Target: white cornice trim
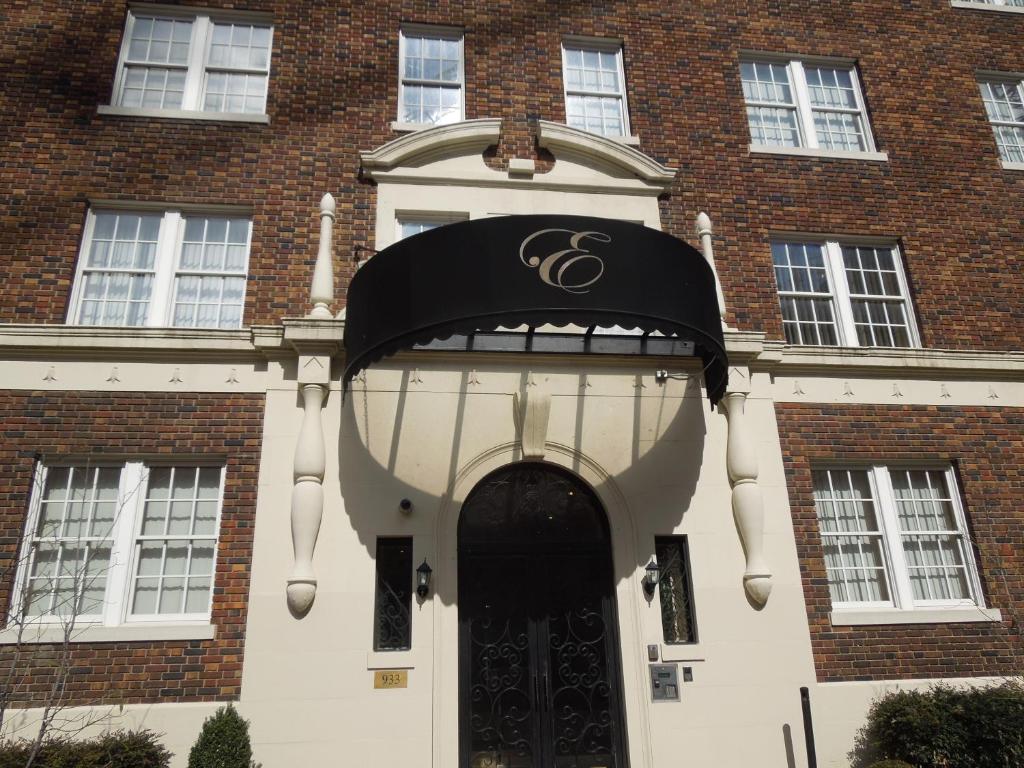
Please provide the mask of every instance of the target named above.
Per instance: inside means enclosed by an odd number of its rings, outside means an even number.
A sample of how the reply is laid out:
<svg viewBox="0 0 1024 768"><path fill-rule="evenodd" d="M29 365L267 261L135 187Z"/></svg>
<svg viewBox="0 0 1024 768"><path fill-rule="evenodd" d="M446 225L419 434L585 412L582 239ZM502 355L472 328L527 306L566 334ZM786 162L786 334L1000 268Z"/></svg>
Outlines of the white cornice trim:
<svg viewBox="0 0 1024 768"><path fill-rule="evenodd" d="M501 122L500 118L488 118L462 121L458 123L427 128L399 137L371 151L360 152L360 157L363 173L372 178L375 171L386 171L401 165L418 164L456 152L460 153L481 152L498 142Z"/></svg>
<svg viewBox="0 0 1024 768"><path fill-rule="evenodd" d="M216 627L208 623L194 624L177 624L154 622L134 622L117 626L103 626L79 624L69 630L61 624L50 625L44 624L0 630L0 645L14 645L64 643L65 639L71 644L84 643L168 641L187 640L211 640L216 638Z"/></svg>
<svg viewBox="0 0 1024 768"><path fill-rule="evenodd" d="M991 3L977 2L972 2L969 0L951 0L951 6L957 8L987 11L993 11L1005 13L1015 13L1020 14L1024 13L1024 8L1020 7L1001 5L996 5Z"/></svg>
<svg viewBox="0 0 1024 768"><path fill-rule="evenodd" d="M755 367L760 370L791 373L799 371L832 375L859 373L884 373L889 376L895 372L916 377L932 374L974 376L981 374L1007 379L1024 379L1024 352L1014 351L997 352L949 350L928 348L916 349L849 348L788 345L779 341L765 341L763 352L758 356Z"/></svg>
<svg viewBox="0 0 1024 768"><path fill-rule="evenodd" d="M956 608L913 609L906 610L890 609L866 610L837 610L831 612L830 618L832 626L856 626L910 624L971 623L996 623L1002 621L1002 614L998 609L978 607L962 607Z"/></svg>
<svg viewBox="0 0 1024 768"><path fill-rule="evenodd" d="M270 124L269 115L263 114L232 113L192 110L126 107L113 105L97 105L97 114L109 116L151 118L226 123Z"/></svg>
<svg viewBox="0 0 1024 768"><path fill-rule="evenodd" d="M566 150L609 164L658 187L668 189L677 175L677 169L664 166L642 152L614 139L606 137L562 124L539 120L538 142L541 147L551 150L557 156L560 150Z"/></svg>
<svg viewBox="0 0 1024 768"><path fill-rule="evenodd" d="M794 156L824 159L855 160L874 162L888 162L888 156L886 152L832 150L819 148L797 147L782 147L753 144L749 144L749 155L769 155Z"/></svg>
<svg viewBox="0 0 1024 768"><path fill-rule="evenodd" d="M15 353L19 356L52 356L56 351L73 354L115 350L137 354L150 354L163 357L168 353L213 353L257 356L258 352L253 340L257 329L221 330L208 330L173 328L132 328L31 324L0 324L0 354Z"/></svg>

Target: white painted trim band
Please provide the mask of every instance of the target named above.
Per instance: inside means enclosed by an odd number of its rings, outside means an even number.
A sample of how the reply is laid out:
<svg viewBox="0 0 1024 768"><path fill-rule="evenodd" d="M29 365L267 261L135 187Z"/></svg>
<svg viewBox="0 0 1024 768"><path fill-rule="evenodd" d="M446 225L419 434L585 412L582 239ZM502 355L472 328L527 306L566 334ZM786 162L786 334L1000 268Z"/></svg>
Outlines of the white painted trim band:
<svg viewBox="0 0 1024 768"><path fill-rule="evenodd" d="M1024 162L1001 161L1002 167L1005 171L1006 170L1024 171ZM1024 8L1020 8L1019 11L1024 12Z"/></svg>
<svg viewBox="0 0 1024 768"><path fill-rule="evenodd" d="M951 6L957 8L1008 13L1024 14L1024 7L1020 7L1001 5L997 5L990 3L978 2L974 2L970 0L951 0Z"/></svg>
<svg viewBox="0 0 1024 768"><path fill-rule="evenodd" d="M833 626L851 626L915 624L962 623L997 623L1002 621L1002 613L996 608L971 607L969 608L948 608L895 610L852 610L832 611L829 617Z"/></svg>
<svg viewBox="0 0 1024 768"><path fill-rule="evenodd" d="M213 122L266 124L270 122L269 116L265 114L225 113L189 110L125 107L110 105L98 105L97 114L102 115L128 117L151 117L164 119L187 120L193 120Z"/></svg>
<svg viewBox="0 0 1024 768"><path fill-rule="evenodd" d="M888 162L888 156L886 152L859 152L800 147L780 147L749 144L749 152L752 156L760 154L773 155L811 157L825 159L839 159L858 160L874 162Z"/></svg>
<svg viewBox="0 0 1024 768"><path fill-rule="evenodd" d="M195 640L213 640L216 636L216 626L209 624L132 623L118 626L104 626L86 625L73 628L69 640L71 644L84 643L133 642ZM22 628L20 641L17 628L8 628L0 631L0 645L64 643L66 629L60 625L38 625Z"/></svg>

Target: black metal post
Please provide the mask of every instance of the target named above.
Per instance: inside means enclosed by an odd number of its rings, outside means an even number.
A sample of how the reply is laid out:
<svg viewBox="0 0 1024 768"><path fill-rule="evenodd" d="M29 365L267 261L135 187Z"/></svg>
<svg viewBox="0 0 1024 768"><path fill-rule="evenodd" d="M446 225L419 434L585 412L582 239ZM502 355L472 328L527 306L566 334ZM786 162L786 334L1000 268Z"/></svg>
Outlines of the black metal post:
<svg viewBox="0 0 1024 768"><path fill-rule="evenodd" d="M808 768L817 768L817 761L814 741L812 717L809 696L809 689L806 687L801 687L800 692L806 748L808 764Z"/></svg>

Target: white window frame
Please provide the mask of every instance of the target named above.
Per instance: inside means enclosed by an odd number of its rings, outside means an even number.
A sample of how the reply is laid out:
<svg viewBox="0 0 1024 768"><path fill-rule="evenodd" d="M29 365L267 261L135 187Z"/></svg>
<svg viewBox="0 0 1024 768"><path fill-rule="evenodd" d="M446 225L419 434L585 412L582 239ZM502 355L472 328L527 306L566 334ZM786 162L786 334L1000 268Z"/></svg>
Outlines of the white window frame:
<svg viewBox="0 0 1024 768"><path fill-rule="evenodd" d="M751 153L813 156L880 161L888 161L887 154L877 150L863 94L863 89L855 61L812 57L791 57L774 54L750 53L741 56L741 63L768 63L786 66L793 94L797 117L797 125L800 142L798 147L774 146L754 143L752 135L749 149ZM806 77L806 66L817 66L847 70L850 74L859 116L864 130L865 149L861 151L841 150L820 147L813 119L814 112ZM744 116L749 103L744 96ZM834 109L829 111L854 111Z"/></svg>
<svg viewBox="0 0 1024 768"><path fill-rule="evenodd" d="M995 122L989 117L987 108L984 102L984 97L980 92L981 87L986 84L996 83L1015 86L1020 97L1024 100L1024 74L1017 73L983 71L978 73L979 96L982 101L982 108L991 131L1002 168L1008 170L1024 170L1024 162L1003 159L1002 149L999 145L995 132L996 126L1003 125L1021 127L1022 123L1000 120ZM1024 7L1013 9L1024 13Z"/></svg>
<svg viewBox="0 0 1024 768"><path fill-rule="evenodd" d="M1006 0L951 0L951 7L957 8L1001 12L1008 13L1024 13L1024 5L1012 5Z"/></svg>
<svg viewBox="0 0 1024 768"><path fill-rule="evenodd" d="M35 538L48 471L55 468L69 467L92 470L98 467L119 467L120 475L116 514L110 541L111 549L102 614L74 617L71 640L85 642L101 637L93 629L137 626L144 632L139 637L146 637L145 629L154 625L175 625L185 627L209 627L211 618L221 527L226 471L224 464L186 458L179 461L162 461L158 463L128 462L38 462L35 468L29 510L19 550L19 560L9 616L19 616L23 609L31 563L26 554ZM163 466L188 468L216 467L220 468L219 495L213 536L214 547L210 596L206 611L192 614L154 614L132 615L131 604L137 566L137 542L148 491L148 474L150 469ZM44 630L16 640L30 642L48 642L54 633L45 630L56 628L60 636L70 622L69 617L53 615L24 618L24 626ZM0 644L11 641L11 623L8 619L8 628L0 633Z"/></svg>
<svg viewBox="0 0 1024 768"><path fill-rule="evenodd" d="M561 47L563 94L563 103L566 114L566 120L568 124L568 104L569 96L588 96L615 97L619 98L623 130L621 135L596 134L615 140L629 141L633 137L630 123L624 66L623 47L622 41L611 39L579 37L568 37L562 41ZM567 67L566 53L568 49L584 51L595 51L616 54L619 90L617 94L598 91L588 91L584 89L570 89L566 75Z"/></svg>
<svg viewBox="0 0 1024 768"><path fill-rule="evenodd" d="M452 212L446 212L396 211L395 218L395 238L393 242L398 242L403 239L402 228L404 224L430 224L436 227L458 222L469 220L468 214Z"/></svg>
<svg viewBox="0 0 1024 768"><path fill-rule="evenodd" d="M866 601L832 602L833 613L873 611L895 614L917 611L955 612L959 609L985 609L984 599L962 500L952 465L932 464L888 464L859 465L840 464L814 467L815 471L830 472L840 471L867 472L880 534L884 568L890 601ZM962 600L933 600L915 601L902 544L902 537L890 471L923 470L943 473L958 528L956 534L961 537L966 577L970 598ZM829 535L820 530L820 512L815 507L822 545ZM844 535L840 532L833 535Z"/></svg>
<svg viewBox="0 0 1024 768"><path fill-rule="evenodd" d="M399 30L398 92L397 117L392 124L392 129L400 131L411 131L434 127L434 123L408 122L403 120L406 82L416 85L436 85L450 88L454 86L453 81L437 81L405 77L405 65L407 37L419 37L457 41L459 46L459 118L456 122L463 122L466 118L465 35L464 29L457 27L421 24L402 24Z"/></svg>
<svg viewBox="0 0 1024 768"><path fill-rule="evenodd" d="M249 279L249 267L253 228L251 212L245 209L184 206L169 207L108 205L100 204L89 209L77 261L73 287L66 321L67 325L81 325L80 321L86 273L104 269L87 267L86 263L93 240L96 216L101 214L162 215L158 237L157 250L153 271L153 286L145 325L132 327L177 327L198 330L216 330L198 328L194 326L173 326L175 276L182 272L180 265L186 218L193 216L200 217L239 219L248 219L248 228L244 269L239 273L204 272L203 275L243 277L242 312L239 328L245 328L245 302ZM184 270L184 274L198 273L194 270Z"/></svg>
<svg viewBox="0 0 1024 768"><path fill-rule="evenodd" d="M120 48L110 105L100 105L98 112L102 114L180 118L222 121L267 123L266 102L269 95L274 36L274 30L271 17L261 13L176 6L132 4L128 12ZM186 69L186 77L181 108L168 108L120 106L133 28L139 16L193 21L187 65L150 65L172 69ZM269 51L266 70L234 67L216 67L208 64L214 23L234 23L270 27ZM268 81L261 113L231 112L218 112L203 109L203 98L209 72L224 69L233 72L265 75Z"/></svg>
<svg viewBox="0 0 1024 768"><path fill-rule="evenodd" d="M826 239L795 235L791 236L782 235L771 238L771 244L819 245L822 249L836 327L837 345L841 347L858 347L866 349L900 349L900 347L872 346L863 346L859 343L853 311L852 296L847 278L842 252L843 247L862 247L891 250L908 326L911 348L921 348L921 342L900 248L890 241L877 241L857 239ZM781 291L778 284L773 263L773 278L776 282L776 294L779 299L781 313L781 296L801 296L801 291ZM819 294L806 293L807 298L824 298ZM817 345L792 344L795 347ZM896 297L890 297L894 302Z"/></svg>

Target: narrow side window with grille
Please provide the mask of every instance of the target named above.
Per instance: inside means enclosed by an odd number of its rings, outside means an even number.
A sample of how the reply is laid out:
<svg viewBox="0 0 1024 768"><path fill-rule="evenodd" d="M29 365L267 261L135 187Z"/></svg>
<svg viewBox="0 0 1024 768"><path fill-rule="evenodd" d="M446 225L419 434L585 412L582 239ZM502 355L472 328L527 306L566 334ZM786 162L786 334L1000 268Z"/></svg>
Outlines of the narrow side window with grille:
<svg viewBox="0 0 1024 768"><path fill-rule="evenodd" d="M411 646L411 599L413 587L412 537L381 537L377 539L376 556L376 577L374 631L374 651L410 650Z"/></svg>
<svg viewBox="0 0 1024 768"><path fill-rule="evenodd" d="M659 590L664 640L666 644L685 644L697 642L697 632L692 594L692 586L688 548L686 536L664 536L655 538L656 559L659 566Z"/></svg>

